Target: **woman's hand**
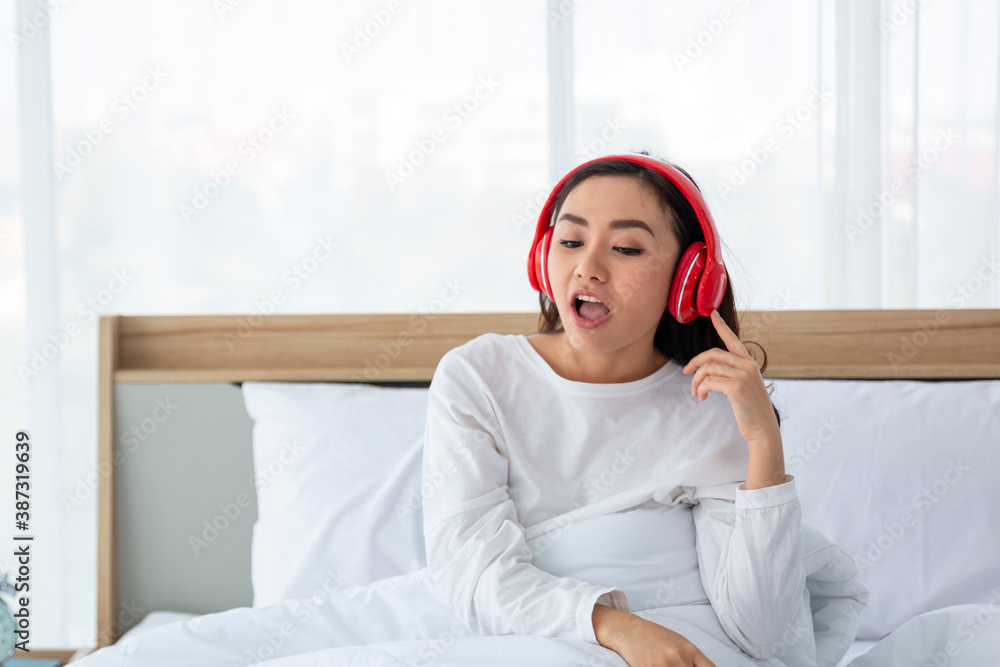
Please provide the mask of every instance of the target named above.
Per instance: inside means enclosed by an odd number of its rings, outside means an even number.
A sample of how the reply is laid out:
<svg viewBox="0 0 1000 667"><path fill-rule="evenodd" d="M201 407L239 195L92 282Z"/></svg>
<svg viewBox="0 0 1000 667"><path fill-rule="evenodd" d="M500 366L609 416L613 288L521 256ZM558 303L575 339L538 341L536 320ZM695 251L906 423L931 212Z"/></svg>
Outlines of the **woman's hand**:
<svg viewBox="0 0 1000 667"><path fill-rule="evenodd" d="M682 372L686 374L694 370L692 381L692 395L698 395L703 402L709 391L717 391L726 395L731 401L740 432L748 442L766 440L781 432L757 362L752 358L740 340L727 325L716 309L711 312L711 320L729 351L714 347L693 357L685 366Z"/></svg>
<svg viewBox="0 0 1000 667"><path fill-rule="evenodd" d="M683 636L667 628L630 613L621 613L614 616L614 621L608 628L606 635L608 642L607 647L618 653L630 667L716 667L700 649Z"/></svg>

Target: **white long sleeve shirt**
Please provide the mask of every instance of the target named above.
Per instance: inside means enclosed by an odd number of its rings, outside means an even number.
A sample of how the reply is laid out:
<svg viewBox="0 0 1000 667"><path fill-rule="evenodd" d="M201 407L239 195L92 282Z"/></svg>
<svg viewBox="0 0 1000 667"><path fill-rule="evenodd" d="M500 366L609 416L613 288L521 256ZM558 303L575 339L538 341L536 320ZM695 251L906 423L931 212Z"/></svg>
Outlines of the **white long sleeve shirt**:
<svg viewBox="0 0 1000 667"><path fill-rule="evenodd" d="M698 576L678 577L689 590L673 592L671 599L683 604L710 603L730 640L753 658L768 658L801 608L805 583L800 507L792 475L784 483L751 491L744 488L749 457L747 441L741 435L728 397L711 391L704 402L691 395L691 378L674 359L639 381L607 384L572 381L557 374L523 335L486 333L444 354L429 387L422 474L424 534L428 567L436 586L467 626L482 635L529 634L597 641L591 619L597 602L629 612L639 608L614 581L602 585L551 573L534 565L528 541L573 522L640 507L666 506L688 511L694 530L674 530L662 538L676 543L664 559L696 550Z"/></svg>

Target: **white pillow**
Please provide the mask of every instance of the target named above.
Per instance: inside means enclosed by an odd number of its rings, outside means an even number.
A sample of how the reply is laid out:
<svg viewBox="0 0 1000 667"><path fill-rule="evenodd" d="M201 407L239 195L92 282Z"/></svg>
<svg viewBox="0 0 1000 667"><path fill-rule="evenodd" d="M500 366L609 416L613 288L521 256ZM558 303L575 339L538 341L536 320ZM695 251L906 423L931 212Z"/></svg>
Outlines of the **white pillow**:
<svg viewBox="0 0 1000 667"><path fill-rule="evenodd" d="M366 584L379 579L404 574L425 566L420 489L422 448L427 406L427 388L391 388L363 384L327 383L244 382L242 388L246 409L253 422L253 451L259 514L253 528L251 563L254 607L266 606L284 599L310 596L319 591Z"/></svg>
<svg viewBox="0 0 1000 667"><path fill-rule="evenodd" d="M996 513L1000 503L1000 485L997 481L1000 459L1000 381L856 381L775 379L772 399L782 416L781 426L787 473L794 474L804 518L855 558L871 597L862 615L857 639L880 639L920 613L956 604L988 602L991 588L1000 585L1000 531Z"/></svg>

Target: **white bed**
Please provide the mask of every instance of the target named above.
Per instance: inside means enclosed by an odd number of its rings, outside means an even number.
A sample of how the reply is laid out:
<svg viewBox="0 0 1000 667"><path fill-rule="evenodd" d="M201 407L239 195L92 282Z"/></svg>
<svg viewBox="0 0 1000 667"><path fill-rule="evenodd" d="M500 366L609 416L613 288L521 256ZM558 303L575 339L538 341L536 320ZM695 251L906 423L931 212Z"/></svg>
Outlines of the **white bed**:
<svg viewBox="0 0 1000 667"><path fill-rule="evenodd" d="M927 664L971 665L1000 664L1000 599L1000 526L992 512L1000 503L996 474L1000 464L1000 310L914 311L804 311L743 313L743 339L763 344L769 358L765 379L775 384L772 398L781 413L787 472L795 474L804 518L853 558L860 575L837 584L865 582L866 604L857 621L836 666ZM436 315L271 316L234 350L222 333L236 330L233 317L102 317L102 456L113 457L114 384L133 382L240 382L248 415L253 421L253 463L258 482L279 464L282 472L255 486L256 515L251 549L252 609L312 594L333 571L320 565L335 562L341 588L415 572L423 563L420 523L420 443L427 382L443 352L485 332L534 333L535 313ZM102 487L101 638L112 644L119 610L113 488ZM499 638L460 637L453 661L437 656L437 664L472 664L490 658ZM161 626L202 614L179 607L151 611L123 636L127 640ZM517 647L508 642L495 664L516 664ZM556 654L563 664L588 664L586 653ZM311 657L329 664L350 664L344 654ZM384 664L410 664L386 647ZM314 471L331 470L324 489ZM115 475L129 475L126 466L116 466ZM370 664L361 651L350 658ZM308 521L289 519L299 511Z"/></svg>

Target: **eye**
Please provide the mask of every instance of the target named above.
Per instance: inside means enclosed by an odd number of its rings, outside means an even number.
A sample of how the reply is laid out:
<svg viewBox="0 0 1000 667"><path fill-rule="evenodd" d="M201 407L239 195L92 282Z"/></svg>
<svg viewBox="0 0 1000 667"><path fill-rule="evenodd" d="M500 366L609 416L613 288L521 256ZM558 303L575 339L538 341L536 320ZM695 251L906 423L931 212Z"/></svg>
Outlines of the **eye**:
<svg viewBox="0 0 1000 667"><path fill-rule="evenodd" d="M618 246L613 247L618 250L627 251L618 253L627 256L634 256L642 254L643 250L637 249ZM566 240L561 240L559 244L571 249L575 248L582 244L581 242ZM578 244L573 246L568 246L565 244Z"/></svg>

